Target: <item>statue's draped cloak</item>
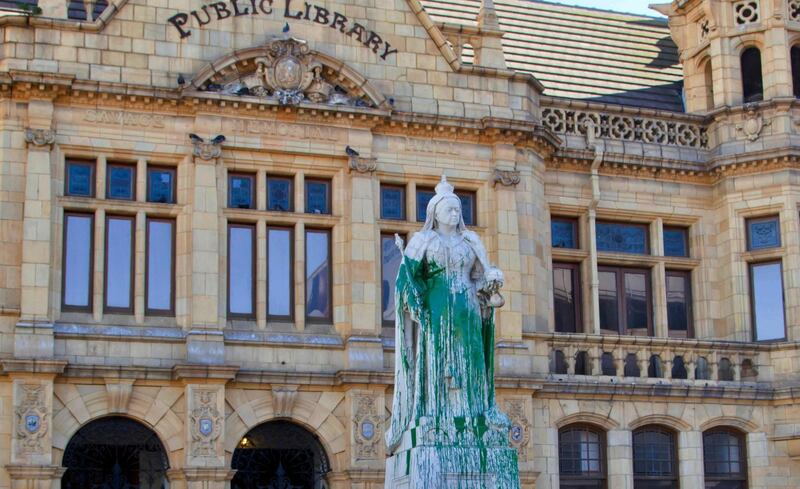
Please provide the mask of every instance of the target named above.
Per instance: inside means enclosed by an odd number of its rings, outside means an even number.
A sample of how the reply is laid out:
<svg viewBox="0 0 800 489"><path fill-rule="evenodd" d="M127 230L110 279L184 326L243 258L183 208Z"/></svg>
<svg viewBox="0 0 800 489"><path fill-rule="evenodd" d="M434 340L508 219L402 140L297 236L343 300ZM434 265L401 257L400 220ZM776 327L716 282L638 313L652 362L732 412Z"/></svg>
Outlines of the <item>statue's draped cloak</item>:
<svg viewBox="0 0 800 489"><path fill-rule="evenodd" d="M423 417L439 422L461 418L465 419L483 417L494 405L493 361L494 351L494 330L493 311L486 303L486 294L482 291L484 270L488 267L485 250L477 235L470 231L464 231L455 239L447 243L432 229L414 234L406 249L396 280L395 383L391 424L386 436L390 451L396 447L405 431Z"/></svg>

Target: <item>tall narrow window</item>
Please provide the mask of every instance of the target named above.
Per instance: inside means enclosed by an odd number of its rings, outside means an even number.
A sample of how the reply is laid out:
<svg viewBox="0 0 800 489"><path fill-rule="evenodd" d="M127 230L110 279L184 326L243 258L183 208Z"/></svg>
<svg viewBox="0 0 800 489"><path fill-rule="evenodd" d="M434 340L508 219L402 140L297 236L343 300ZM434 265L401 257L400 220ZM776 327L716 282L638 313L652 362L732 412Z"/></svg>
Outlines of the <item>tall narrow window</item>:
<svg viewBox="0 0 800 489"><path fill-rule="evenodd" d="M618 334L643 335L652 334L652 318L650 292L650 275L648 270L613 267L599 267L599 283L600 319L601 330L605 333Z"/></svg>
<svg viewBox="0 0 800 489"><path fill-rule="evenodd" d="M65 195L84 197L93 197L95 193L95 163L92 161L76 160L66 160L65 183Z"/></svg>
<svg viewBox="0 0 800 489"><path fill-rule="evenodd" d="M689 257L688 229L680 227L664 227L663 231L664 251L664 256L679 257Z"/></svg>
<svg viewBox="0 0 800 489"><path fill-rule="evenodd" d="M560 489L602 489L606 487L605 433L590 426L582 425L572 425L559 430L559 445L558 449L559 459Z"/></svg>
<svg viewBox="0 0 800 489"><path fill-rule="evenodd" d="M110 163L107 165L106 186L106 198L110 199L125 200L135 200L135 195L136 169L134 165L128 164Z"/></svg>
<svg viewBox="0 0 800 489"><path fill-rule="evenodd" d="M331 214L331 184L330 180L314 179L305 179L305 191L306 213L317 214Z"/></svg>
<svg viewBox="0 0 800 489"><path fill-rule="evenodd" d="M396 185L380 185L380 211L381 219L401 220L405 220L405 187Z"/></svg>
<svg viewBox="0 0 800 489"><path fill-rule="evenodd" d="M248 224L229 224L228 229L228 316L232 318L251 319L255 317L254 311L255 295L255 226Z"/></svg>
<svg viewBox="0 0 800 489"><path fill-rule="evenodd" d="M677 450L674 433L670 430L656 426L649 426L638 429L633 432L634 489L678 489L678 477Z"/></svg>
<svg viewBox="0 0 800 489"><path fill-rule="evenodd" d="M476 196L475 192L467 191L454 191L461 201L462 211L462 216L465 224L469 226L476 225L477 221Z"/></svg>
<svg viewBox="0 0 800 489"><path fill-rule="evenodd" d="M703 438L705 485L705 489L747 489L747 474L746 453L743 434L732 429L716 428L703 433Z"/></svg>
<svg viewBox="0 0 800 489"><path fill-rule="evenodd" d="M666 290L668 321L668 329L670 337L688 338L692 336L692 312L691 305L692 301L690 272L668 270L666 273Z"/></svg>
<svg viewBox="0 0 800 489"><path fill-rule="evenodd" d="M573 333L578 332L581 328L580 314L579 285L579 268L577 264L567 263L553 263L553 284L554 306L555 332Z"/></svg>
<svg viewBox="0 0 800 489"><path fill-rule="evenodd" d="M255 208L255 175L249 174L245 174L231 173L228 178L228 206L232 208L249 209Z"/></svg>
<svg viewBox="0 0 800 489"><path fill-rule="evenodd" d="M94 217L90 214L65 213L64 224L64 240L62 290L62 310L69 311L91 312L92 300L93 250L93 227Z"/></svg>
<svg viewBox="0 0 800 489"><path fill-rule="evenodd" d="M427 210L427 206L430 201L435 195L435 191L430 188L425 188L417 187L416 197L417 203L417 222L423 222L426 220Z"/></svg>
<svg viewBox="0 0 800 489"><path fill-rule="evenodd" d="M704 69L705 87L706 105L706 110L711 110L715 107L714 97L713 74L713 69L711 60L709 59L705 64Z"/></svg>
<svg viewBox="0 0 800 489"><path fill-rule="evenodd" d="M395 318L395 299L394 294L396 278L402 258L400 251L396 245L394 235L388 234L381 234L381 288L382 322L385 324L394 324Z"/></svg>
<svg viewBox="0 0 800 489"><path fill-rule="evenodd" d="M164 203L175 203L175 188L176 170L173 168L159 167L148 167L147 174L148 186L147 199L149 202Z"/></svg>
<svg viewBox="0 0 800 489"><path fill-rule="evenodd" d="M105 312L129 314L133 313L134 236L134 218L129 216L106 216L106 225L105 270Z"/></svg>
<svg viewBox="0 0 800 489"><path fill-rule="evenodd" d="M332 320L332 291L330 257L330 231L322 230L307 229L305 234L306 254L306 316L309 321L326 322Z"/></svg>
<svg viewBox="0 0 800 489"><path fill-rule="evenodd" d="M761 57L759 48L751 47L744 50L741 55L741 70L743 93L744 103L756 102L763 100L763 85L762 74Z"/></svg>
<svg viewBox="0 0 800 489"><path fill-rule="evenodd" d="M578 248L577 219L571 218L567 218L551 217L551 246L554 248L567 248L574 249Z"/></svg>
<svg viewBox="0 0 800 489"><path fill-rule="evenodd" d="M146 279L146 313L150 315L172 315L174 311L174 278L175 274L174 251L174 228L175 224L173 220L153 218L148 218L147 222Z"/></svg>
<svg viewBox="0 0 800 489"><path fill-rule="evenodd" d="M756 263L750 265L751 304L754 329L754 341L767 341L782 340L786 338L782 276L782 265L780 261Z"/></svg>
<svg viewBox="0 0 800 489"><path fill-rule="evenodd" d="M290 320L293 316L293 255L293 232L291 228L275 227L268 227L267 234L267 311L269 319Z"/></svg>
<svg viewBox="0 0 800 489"><path fill-rule="evenodd" d="M800 46L794 45L790 51L791 65L793 84L793 94L795 98L800 98Z"/></svg>
<svg viewBox="0 0 800 489"><path fill-rule="evenodd" d="M291 212L293 209L293 194L292 190L293 186L292 178L288 177L271 176L267 176L267 210L272 211Z"/></svg>

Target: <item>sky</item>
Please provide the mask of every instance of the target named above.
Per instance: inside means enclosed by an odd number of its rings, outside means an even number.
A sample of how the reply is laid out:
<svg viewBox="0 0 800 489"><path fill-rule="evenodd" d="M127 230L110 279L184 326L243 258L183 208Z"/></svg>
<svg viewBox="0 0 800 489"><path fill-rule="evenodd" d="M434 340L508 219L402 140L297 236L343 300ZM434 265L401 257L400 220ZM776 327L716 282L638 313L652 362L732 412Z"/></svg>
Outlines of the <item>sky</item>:
<svg viewBox="0 0 800 489"><path fill-rule="evenodd" d="M669 3L669 0L548 0L557 3L569 5L576 5L601 9L646 15L651 16L661 17L661 14L647 7L652 3Z"/></svg>

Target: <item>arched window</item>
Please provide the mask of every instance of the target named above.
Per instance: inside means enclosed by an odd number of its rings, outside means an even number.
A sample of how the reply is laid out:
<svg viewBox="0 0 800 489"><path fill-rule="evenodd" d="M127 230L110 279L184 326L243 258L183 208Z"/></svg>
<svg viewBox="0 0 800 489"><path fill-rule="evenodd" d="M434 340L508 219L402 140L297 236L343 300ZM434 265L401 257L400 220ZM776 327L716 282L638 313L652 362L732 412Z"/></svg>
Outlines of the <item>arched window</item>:
<svg viewBox="0 0 800 489"><path fill-rule="evenodd" d="M734 373L732 365L728 358L723 358L719 361L718 368L718 380L723 381L734 381Z"/></svg>
<svg viewBox="0 0 800 489"><path fill-rule="evenodd" d="M616 376L617 374L616 364L612 353L608 352L604 352L601 357L601 367L602 375L609 376Z"/></svg>
<svg viewBox="0 0 800 489"><path fill-rule="evenodd" d="M763 100L763 84L761 64L761 57L759 48L751 47L744 50L741 55L741 70L743 93L744 103L754 102Z"/></svg>
<svg viewBox="0 0 800 489"><path fill-rule="evenodd" d="M728 428L714 428L704 433L703 438L705 481L706 488L747 489L747 466L746 461L745 438L741 432Z"/></svg>
<svg viewBox="0 0 800 489"><path fill-rule="evenodd" d="M679 488L678 477L677 446L674 432L659 426L646 426L633 431L634 489L675 489Z"/></svg>
<svg viewBox="0 0 800 489"><path fill-rule="evenodd" d="M559 455L560 489L602 489L606 487L605 433L599 429L588 425L571 425L559 430Z"/></svg>
<svg viewBox="0 0 800 489"><path fill-rule="evenodd" d="M626 357L624 367L624 376L629 377L640 377L641 372L638 363L638 359L637 355L633 353L629 353Z"/></svg>
<svg viewBox="0 0 800 489"><path fill-rule="evenodd" d="M113 416L99 419L88 423L72 436L64 452L63 466L67 468L60 485L64 489L76 489L108 487L124 487L160 488L165 487L168 460L163 445L155 433L143 424L124 417Z"/></svg>
<svg viewBox="0 0 800 489"><path fill-rule="evenodd" d="M560 350L555 350L553 357L553 364L551 368L552 373L557 374L568 374L568 366L566 360L565 354Z"/></svg>
<svg viewBox="0 0 800 489"><path fill-rule="evenodd" d="M576 352L575 363L575 375L591 375L588 356L588 352L584 351Z"/></svg>
<svg viewBox="0 0 800 489"><path fill-rule="evenodd" d="M793 85L793 93L795 98L800 98L800 46L795 45L790 49L791 66Z"/></svg>
<svg viewBox="0 0 800 489"><path fill-rule="evenodd" d="M237 471L231 482L231 489L248 489L258 487L290 487L296 489L322 489L327 486L326 478L330 468L329 460L323 447L315 435L302 427L287 421L278 420L264 423L250 430L240 441L233 453L230 467ZM358 427L364 435L375 436L375 427L370 423L364 422Z"/></svg>
<svg viewBox="0 0 800 489"><path fill-rule="evenodd" d="M705 87L706 105L706 110L710 110L714 108L714 91L713 86L712 63L710 59L704 64L704 81Z"/></svg>
<svg viewBox="0 0 800 489"><path fill-rule="evenodd" d="M710 380L710 371L708 362L705 357L700 357L696 359L695 372L695 379L700 380Z"/></svg>
<svg viewBox="0 0 800 489"><path fill-rule="evenodd" d="M682 356L676 356L673 360L673 364L671 374L672 379L687 379L688 375L685 364L685 362Z"/></svg>
<svg viewBox="0 0 800 489"><path fill-rule="evenodd" d="M651 355L648 370L648 378L663 378L663 372L662 361L659 355Z"/></svg>

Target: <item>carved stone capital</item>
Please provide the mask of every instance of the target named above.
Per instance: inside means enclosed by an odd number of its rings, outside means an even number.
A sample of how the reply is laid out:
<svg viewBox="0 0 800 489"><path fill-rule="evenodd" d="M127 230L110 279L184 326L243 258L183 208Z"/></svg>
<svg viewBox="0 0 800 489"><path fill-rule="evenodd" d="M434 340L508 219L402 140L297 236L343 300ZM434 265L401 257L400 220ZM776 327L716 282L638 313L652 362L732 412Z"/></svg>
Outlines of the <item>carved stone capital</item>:
<svg viewBox="0 0 800 489"><path fill-rule="evenodd" d="M357 156L351 156L349 160L349 167L351 171L355 171L359 173L373 173L377 168L377 158L369 158Z"/></svg>
<svg viewBox="0 0 800 489"><path fill-rule="evenodd" d="M50 129L43 129L25 128L25 139L28 144L38 147L50 146L54 143L56 134L54 130Z"/></svg>
<svg viewBox="0 0 800 489"><path fill-rule="evenodd" d="M508 187L515 186L519 184L521 180L520 171L516 170L505 170L496 168L494 171L493 181L496 186L499 183L504 186Z"/></svg>

